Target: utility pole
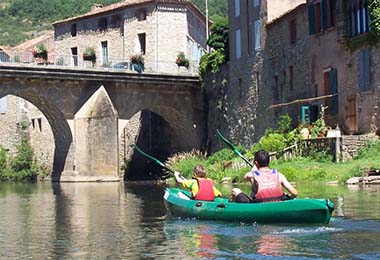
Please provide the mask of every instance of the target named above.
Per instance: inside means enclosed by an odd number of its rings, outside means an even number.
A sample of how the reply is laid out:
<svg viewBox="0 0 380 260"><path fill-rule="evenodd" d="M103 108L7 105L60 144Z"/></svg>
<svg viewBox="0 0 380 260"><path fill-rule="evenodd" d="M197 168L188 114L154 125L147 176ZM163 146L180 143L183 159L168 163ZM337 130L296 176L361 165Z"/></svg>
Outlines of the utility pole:
<svg viewBox="0 0 380 260"><path fill-rule="evenodd" d="M208 0L205 0L206 10L206 48L208 53L209 51L209 46L208 46L207 42L209 35L209 25L208 10Z"/></svg>

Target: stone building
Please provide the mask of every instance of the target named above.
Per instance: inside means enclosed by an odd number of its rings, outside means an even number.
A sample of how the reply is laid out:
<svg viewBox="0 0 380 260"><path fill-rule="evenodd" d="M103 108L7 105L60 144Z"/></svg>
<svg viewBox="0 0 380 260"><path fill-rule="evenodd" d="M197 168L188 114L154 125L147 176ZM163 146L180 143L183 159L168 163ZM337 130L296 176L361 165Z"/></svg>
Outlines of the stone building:
<svg viewBox="0 0 380 260"><path fill-rule="evenodd" d="M55 34L55 46L56 60L76 66L83 64L83 54L87 48L94 48L96 55L96 66L111 66L117 63L130 61L132 55L141 54L145 60L145 71L151 71L172 72L180 69L176 63L178 53L182 51L190 61L190 70L194 72L206 47L206 19L199 9L188 0L126 0L108 6L94 5L91 11L82 15L53 23Z"/></svg>
<svg viewBox="0 0 380 260"><path fill-rule="evenodd" d="M18 57L18 60L15 62L26 63L30 63L34 61L33 52L34 48L38 45L42 45L46 47L48 54L48 60L47 60L50 64L54 64L55 59L54 58L54 32L52 31L47 31L35 38L26 41L22 43L11 48L13 55Z"/></svg>
<svg viewBox="0 0 380 260"><path fill-rule="evenodd" d="M2 128L0 136L0 145L7 150L10 156L14 156L16 153L16 146L21 143L22 138L27 138L34 150L35 157L37 161L38 166L43 169L48 173L51 171L54 157L54 151L55 147L53 134L49 123L44 115L32 104L24 99L23 98L11 95L7 95L7 96L0 98L0 125L7 126Z"/></svg>
<svg viewBox="0 0 380 260"><path fill-rule="evenodd" d="M264 134L266 128L276 126L276 119L277 111L268 108L278 98L273 95L271 87L273 84L273 77L268 78L267 71L272 70L269 62L267 50L269 45L273 43L267 39L267 24L287 13L304 1L296 0L271 0L265 1L255 0L251 1L229 0L229 24L230 52L228 89L228 97L225 103L225 117L227 124L225 131L234 139L244 145L250 145ZM282 42L275 43L282 46ZM277 57L277 53L271 55ZM270 57L273 62L274 57Z"/></svg>
<svg viewBox="0 0 380 260"><path fill-rule="evenodd" d="M370 31L368 6L367 1L320 0L298 1L257 0L249 1L229 0L230 52L228 94L225 103L226 132L235 140L245 145L250 145L256 141L268 127L276 127L279 115L290 114L295 127L302 122L315 121L320 115L321 107L325 107L325 119L328 125L334 128L338 125L347 134L377 132L380 123L379 112L379 76L376 72L379 65L379 49L369 44L367 40Z"/></svg>

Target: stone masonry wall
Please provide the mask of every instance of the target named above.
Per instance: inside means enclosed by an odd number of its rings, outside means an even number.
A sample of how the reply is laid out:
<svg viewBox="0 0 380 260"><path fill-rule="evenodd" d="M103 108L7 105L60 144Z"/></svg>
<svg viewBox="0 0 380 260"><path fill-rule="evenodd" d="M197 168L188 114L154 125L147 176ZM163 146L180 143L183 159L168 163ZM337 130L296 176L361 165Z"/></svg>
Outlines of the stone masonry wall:
<svg viewBox="0 0 380 260"><path fill-rule="evenodd" d="M9 155L12 156L16 154L16 145L19 145L23 136L28 138L33 149L37 164L40 168L44 169L47 173L51 172L53 163L55 146L54 141L54 137L49 123L44 115L31 103L19 97L11 95L7 95L5 98L7 99L7 105L6 112L0 115L0 125L4 126L2 129L0 136L0 145L9 151Z"/></svg>
<svg viewBox="0 0 380 260"><path fill-rule="evenodd" d="M267 111L271 111L275 117L270 120L276 121L280 115L287 114L292 118L293 126L297 126L300 121L300 104L282 105L284 104L299 99L310 97L314 91L310 76L311 59L309 55L305 55L309 49L309 39L302 36L308 34L307 9L307 5L301 5L291 13L285 15L276 21L266 26L267 32L266 45L264 46L265 56L264 63L263 84L266 90L263 94L266 106L268 106ZM290 35L290 26L291 22L295 22L296 26L296 35L295 42L291 42ZM272 105L280 105L277 107L269 107Z"/></svg>
<svg viewBox="0 0 380 260"><path fill-rule="evenodd" d="M12 95L8 95L2 98L6 100L6 105L6 109L5 113L0 113L0 126L1 124L0 144L4 149L8 150L10 154L15 154L16 150L16 144L20 144L22 138L21 129L19 123L20 112L19 105L19 98Z"/></svg>
<svg viewBox="0 0 380 260"><path fill-rule="evenodd" d="M364 146L369 142L371 142L375 141L379 139L378 136L374 135L343 135L342 138L341 150L342 156L342 160L345 161L352 159L357 153L358 149Z"/></svg>

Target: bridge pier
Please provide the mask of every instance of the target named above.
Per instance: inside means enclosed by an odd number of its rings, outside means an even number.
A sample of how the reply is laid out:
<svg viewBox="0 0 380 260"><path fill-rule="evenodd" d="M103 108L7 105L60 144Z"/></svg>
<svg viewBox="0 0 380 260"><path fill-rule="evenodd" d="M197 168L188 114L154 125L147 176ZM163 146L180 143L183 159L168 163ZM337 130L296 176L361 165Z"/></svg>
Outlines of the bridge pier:
<svg viewBox="0 0 380 260"><path fill-rule="evenodd" d="M82 107L75 116L73 127L74 160L71 168L66 166L59 181L64 182L74 181L78 182L83 181L120 181L118 170L119 170L118 149L119 149L118 140L118 115L104 87L102 85Z"/></svg>

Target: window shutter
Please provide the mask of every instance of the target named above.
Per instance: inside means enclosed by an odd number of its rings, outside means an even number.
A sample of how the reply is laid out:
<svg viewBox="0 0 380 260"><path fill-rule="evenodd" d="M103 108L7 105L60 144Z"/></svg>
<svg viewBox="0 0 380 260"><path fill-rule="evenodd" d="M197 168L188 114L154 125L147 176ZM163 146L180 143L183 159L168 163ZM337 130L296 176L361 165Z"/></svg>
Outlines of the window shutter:
<svg viewBox="0 0 380 260"><path fill-rule="evenodd" d="M360 51L359 62L359 90L360 92L367 91L371 90L370 81L370 56L369 49L363 49Z"/></svg>
<svg viewBox="0 0 380 260"><path fill-rule="evenodd" d="M308 6L309 20L309 34L311 35L315 34L315 21L314 12L314 8L313 4L309 4Z"/></svg>
<svg viewBox="0 0 380 260"><path fill-rule="evenodd" d="M322 0L321 5L321 25L322 31L325 31L327 27L327 14L326 9L327 11L326 4L326 0Z"/></svg>
<svg viewBox="0 0 380 260"><path fill-rule="evenodd" d="M336 0L330 0L330 14L327 15L330 15L331 19L331 26L333 27L335 25L336 11Z"/></svg>
<svg viewBox="0 0 380 260"><path fill-rule="evenodd" d="M301 116L302 123L306 124L310 123L310 111L309 106L301 106L301 114L302 118Z"/></svg>
<svg viewBox="0 0 380 260"><path fill-rule="evenodd" d="M332 69L329 73L329 94L337 94L338 92L337 72L337 70L336 69ZM330 98L330 102L329 104L330 110L330 114L332 115L336 115L338 112L338 95L335 96Z"/></svg>

